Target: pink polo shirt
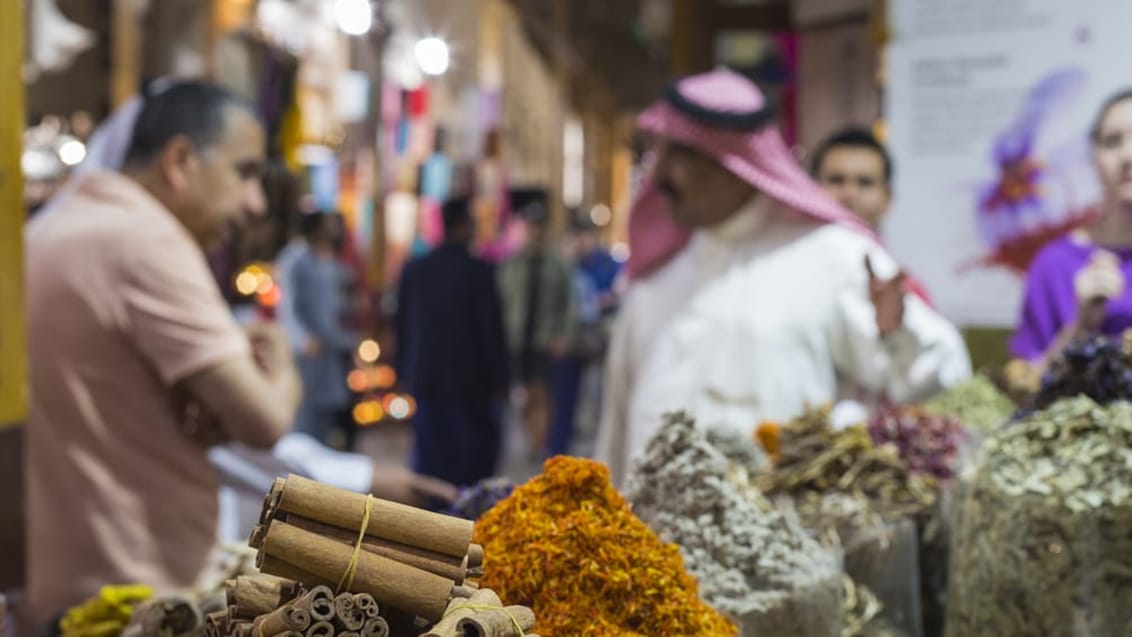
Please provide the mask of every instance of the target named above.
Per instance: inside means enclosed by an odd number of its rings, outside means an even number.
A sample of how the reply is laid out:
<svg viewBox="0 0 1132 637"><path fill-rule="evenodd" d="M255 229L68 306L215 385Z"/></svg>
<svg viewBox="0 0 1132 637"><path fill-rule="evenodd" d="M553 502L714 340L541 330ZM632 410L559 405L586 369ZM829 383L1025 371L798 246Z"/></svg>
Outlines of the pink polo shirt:
<svg viewBox="0 0 1132 637"><path fill-rule="evenodd" d="M190 586L205 566L217 532L217 481L203 448L182 433L180 409L173 387L189 376L230 359L249 355L248 341L223 300L199 246L173 215L133 180L113 172L85 175L67 197L32 221L26 231L27 301L31 382L31 407L26 441L27 527L27 598L31 622L38 624L95 593L104 584L143 583L164 590Z"/></svg>

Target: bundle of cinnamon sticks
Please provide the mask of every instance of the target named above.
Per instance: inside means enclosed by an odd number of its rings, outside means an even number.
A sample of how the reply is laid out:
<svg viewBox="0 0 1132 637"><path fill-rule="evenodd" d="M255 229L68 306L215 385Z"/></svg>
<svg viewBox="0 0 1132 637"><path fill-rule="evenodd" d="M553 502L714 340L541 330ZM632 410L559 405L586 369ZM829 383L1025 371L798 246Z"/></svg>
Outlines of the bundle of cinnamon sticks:
<svg viewBox="0 0 1132 637"><path fill-rule="evenodd" d="M443 619L420 637L539 637L530 632L535 626L535 616L529 608L517 605L504 606L497 594L489 589L474 590L469 598L454 598L450 603Z"/></svg>
<svg viewBox="0 0 1132 637"><path fill-rule="evenodd" d="M369 595L384 608L392 608L423 619L430 625L442 620L453 597L461 593L468 579L482 576L483 548L472 543L473 522L434 513L340 489L294 475L277 479L266 497L259 524L253 531L249 544L258 550L257 564L262 572L298 581L309 587L325 586L340 592Z"/></svg>
<svg viewBox="0 0 1132 637"><path fill-rule="evenodd" d="M317 586L307 591L297 582L268 575L238 577L227 582L228 607L226 611L211 614L205 618L204 637L390 637L390 629L376 601L371 595L343 593L337 596L326 586Z"/></svg>

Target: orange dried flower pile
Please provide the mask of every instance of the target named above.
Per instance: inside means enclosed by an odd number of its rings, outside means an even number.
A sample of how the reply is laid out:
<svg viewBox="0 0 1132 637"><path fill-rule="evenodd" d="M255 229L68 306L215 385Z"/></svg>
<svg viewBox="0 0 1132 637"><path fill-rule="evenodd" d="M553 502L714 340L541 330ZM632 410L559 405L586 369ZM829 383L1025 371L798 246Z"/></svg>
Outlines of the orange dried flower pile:
<svg viewBox="0 0 1132 637"><path fill-rule="evenodd" d="M474 541L485 546L484 576L480 584L497 592L505 603L531 606L539 620L535 632L546 637L585 635L593 637L674 635L719 637L736 635L736 626L699 599L696 580L686 572L678 546L665 543L633 513L625 499L611 486L609 471L603 464L581 458L555 457L546 462L543 474L520 487L477 522Z"/></svg>

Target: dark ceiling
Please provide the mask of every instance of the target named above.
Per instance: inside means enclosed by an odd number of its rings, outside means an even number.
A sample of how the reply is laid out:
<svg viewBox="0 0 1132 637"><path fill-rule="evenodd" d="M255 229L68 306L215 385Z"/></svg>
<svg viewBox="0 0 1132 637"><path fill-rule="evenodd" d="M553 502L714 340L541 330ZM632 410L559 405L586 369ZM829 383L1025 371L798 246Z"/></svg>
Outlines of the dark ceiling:
<svg viewBox="0 0 1132 637"><path fill-rule="evenodd" d="M555 46L562 46L561 56L570 72L575 88L598 81L613 99L617 108L625 110L637 109L654 100L668 80L670 65L665 49L647 41L639 27L640 0L510 0L521 16L530 41L552 65L556 59ZM566 15L555 16L556 2L562 2L558 9ZM582 91L574 90L575 98L579 98ZM560 23L568 24L568 29L561 29Z"/></svg>

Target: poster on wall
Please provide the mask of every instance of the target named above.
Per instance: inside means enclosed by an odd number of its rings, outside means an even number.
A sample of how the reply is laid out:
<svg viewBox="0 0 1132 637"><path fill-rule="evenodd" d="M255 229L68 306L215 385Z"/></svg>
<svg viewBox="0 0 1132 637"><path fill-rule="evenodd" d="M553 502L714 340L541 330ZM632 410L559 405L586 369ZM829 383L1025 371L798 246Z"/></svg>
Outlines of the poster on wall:
<svg viewBox="0 0 1132 637"><path fill-rule="evenodd" d="M885 232L900 261L928 285L939 309L960 324L1010 327L1017 321L1026 266L1046 243L1088 220L1095 212L1100 192L1091 161L1089 131L1097 111L1108 96L1132 86L1132 43L1125 30L1132 21L1132 3L1127 0L899 0L889 3L894 38L888 56L887 114L889 119L889 140L895 161L895 207Z"/></svg>

